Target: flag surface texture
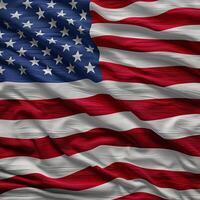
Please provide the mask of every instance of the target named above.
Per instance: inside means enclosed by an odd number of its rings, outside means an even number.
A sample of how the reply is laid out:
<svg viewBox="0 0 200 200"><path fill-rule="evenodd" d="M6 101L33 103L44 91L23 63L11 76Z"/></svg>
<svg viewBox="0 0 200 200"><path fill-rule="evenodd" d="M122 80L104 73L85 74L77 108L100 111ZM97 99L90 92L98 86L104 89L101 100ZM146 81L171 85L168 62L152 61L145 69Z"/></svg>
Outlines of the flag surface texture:
<svg viewBox="0 0 200 200"><path fill-rule="evenodd" d="M0 0L0 200L200 200L200 0L12 0Z"/></svg>

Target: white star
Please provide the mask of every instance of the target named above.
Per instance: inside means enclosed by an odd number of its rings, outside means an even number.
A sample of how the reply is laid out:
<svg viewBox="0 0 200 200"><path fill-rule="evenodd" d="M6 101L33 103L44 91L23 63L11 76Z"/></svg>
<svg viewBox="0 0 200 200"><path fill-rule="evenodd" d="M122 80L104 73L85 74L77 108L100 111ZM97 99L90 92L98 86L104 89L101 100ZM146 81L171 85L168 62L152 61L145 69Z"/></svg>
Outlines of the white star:
<svg viewBox="0 0 200 200"><path fill-rule="evenodd" d="M58 40L54 40L53 36L51 39L47 39L49 42L49 44L56 44L56 41Z"/></svg>
<svg viewBox="0 0 200 200"><path fill-rule="evenodd" d="M32 23L28 20L26 23L23 23L24 27L23 25L24 29L25 27L32 28L30 27L34 24Z"/></svg>
<svg viewBox="0 0 200 200"><path fill-rule="evenodd" d="M38 15L38 19L44 18L44 15L45 11L41 10L41 9L40 7L38 12L35 13Z"/></svg>
<svg viewBox="0 0 200 200"><path fill-rule="evenodd" d="M89 47L85 47L86 51L89 52L93 53L94 51L94 47L93 49L90 45Z"/></svg>
<svg viewBox="0 0 200 200"><path fill-rule="evenodd" d="M57 58L53 59L56 61L56 65L60 63L62 64L63 63L62 60L63 58L59 55L58 54Z"/></svg>
<svg viewBox="0 0 200 200"><path fill-rule="evenodd" d="M25 38L25 36L23 32L21 31L19 31L17 32L20 38L21 40L21 38Z"/></svg>
<svg viewBox="0 0 200 200"><path fill-rule="evenodd" d="M20 57L23 56L25 56L25 53L28 51L22 48L24 47L21 47L20 50L16 51L18 52Z"/></svg>
<svg viewBox="0 0 200 200"><path fill-rule="evenodd" d="M38 62L39 64L39 60L37 60L34 56L32 61L31 59L30 61L32 64L32 66L37 65L35 66L39 66Z"/></svg>
<svg viewBox="0 0 200 200"><path fill-rule="evenodd" d="M76 20L71 19L67 19L68 23L74 25L74 21Z"/></svg>
<svg viewBox="0 0 200 200"><path fill-rule="evenodd" d="M17 10L15 13L11 13L11 18L15 18L19 19L19 17L23 14L20 14Z"/></svg>
<svg viewBox="0 0 200 200"><path fill-rule="evenodd" d="M67 36L69 36L69 30L64 27L65 28L61 31L60 32L62 33L62 37Z"/></svg>
<svg viewBox="0 0 200 200"><path fill-rule="evenodd" d="M52 75L52 69L47 66L47 68L42 70L44 71L44 75L49 75L47 74Z"/></svg>
<svg viewBox="0 0 200 200"><path fill-rule="evenodd" d="M3 34L0 30L0 37L2 40L2 36L6 34L4 32Z"/></svg>
<svg viewBox="0 0 200 200"><path fill-rule="evenodd" d="M7 4L8 3L4 3L3 0L1 0L0 3L0 9L8 9L6 8Z"/></svg>
<svg viewBox="0 0 200 200"><path fill-rule="evenodd" d="M63 45L62 44L63 50L64 53L67 49L69 51L71 49L69 49L71 46L67 44Z"/></svg>
<svg viewBox="0 0 200 200"><path fill-rule="evenodd" d="M2 76L5 70L1 65L0 67L0 73Z"/></svg>
<svg viewBox="0 0 200 200"><path fill-rule="evenodd" d="M47 22L52 26L50 27L52 30L53 27L57 28L57 27L56 23L58 22L53 19L51 19L51 22Z"/></svg>
<svg viewBox="0 0 200 200"><path fill-rule="evenodd" d="M81 60L81 56L82 58L83 54L80 54L78 50L76 53L76 54L73 55L74 59L75 57L75 62L79 60L80 62Z"/></svg>
<svg viewBox="0 0 200 200"><path fill-rule="evenodd" d="M5 21L4 23L7 29L11 28L11 27L8 22Z"/></svg>
<svg viewBox="0 0 200 200"><path fill-rule="evenodd" d="M86 20L87 19L86 15L87 17L87 12L83 12L85 11L83 9L81 14L80 12L81 19L79 20L84 20L82 19Z"/></svg>
<svg viewBox="0 0 200 200"><path fill-rule="evenodd" d="M80 27L76 30L78 30L80 34L83 34L83 31L86 30L81 27L83 26L78 26Z"/></svg>
<svg viewBox="0 0 200 200"><path fill-rule="evenodd" d="M58 17L63 17L67 14L66 13L65 14L63 10L62 10L56 14L58 14Z"/></svg>
<svg viewBox="0 0 200 200"><path fill-rule="evenodd" d="M31 46L31 47L35 47L34 46L38 47L38 41L33 38L31 42L30 40Z"/></svg>
<svg viewBox="0 0 200 200"><path fill-rule="evenodd" d="M46 8L55 8L53 7L57 4L53 2L53 0L50 1L52 2L46 4L49 6Z"/></svg>
<svg viewBox="0 0 200 200"><path fill-rule="evenodd" d="M87 68L87 73L93 72L94 73L95 73L94 68L95 70L95 66L94 66L89 62L88 66L85 66L86 70Z"/></svg>
<svg viewBox="0 0 200 200"><path fill-rule="evenodd" d="M25 75L26 73L26 68L25 68L22 66L20 66L19 71L20 71L20 75Z"/></svg>
<svg viewBox="0 0 200 200"><path fill-rule="evenodd" d="M75 68L74 70L75 67L74 66L70 64L68 67L65 68L67 69L69 74L72 72L75 73Z"/></svg>
<svg viewBox="0 0 200 200"><path fill-rule="evenodd" d="M7 42L4 43L8 46L6 47L14 47L14 44L17 43L12 41L14 40L11 39Z"/></svg>
<svg viewBox="0 0 200 200"><path fill-rule="evenodd" d="M0 51L0 56L2 56L3 52L4 51Z"/></svg>
<svg viewBox="0 0 200 200"><path fill-rule="evenodd" d="M43 56L49 55L50 57L51 48L50 50L47 46L45 50L42 50L43 54Z"/></svg>
<svg viewBox="0 0 200 200"><path fill-rule="evenodd" d="M25 5L26 9L31 8L32 8L31 4L33 3L28 0L24 1L26 2L23 2L23 5Z"/></svg>
<svg viewBox="0 0 200 200"><path fill-rule="evenodd" d="M73 10L74 8L77 9L77 4L79 3L74 0L73 0L69 3L72 7Z"/></svg>
<svg viewBox="0 0 200 200"><path fill-rule="evenodd" d="M5 61L9 64L7 65L13 65L15 63L12 63L16 60L11 57L10 56L8 60Z"/></svg>
<svg viewBox="0 0 200 200"><path fill-rule="evenodd" d="M36 31L36 36L43 36L45 33L42 32L42 30L38 31L40 32Z"/></svg>
<svg viewBox="0 0 200 200"><path fill-rule="evenodd" d="M79 38L77 35L75 39L72 40L75 42L75 45L82 44L82 38Z"/></svg>

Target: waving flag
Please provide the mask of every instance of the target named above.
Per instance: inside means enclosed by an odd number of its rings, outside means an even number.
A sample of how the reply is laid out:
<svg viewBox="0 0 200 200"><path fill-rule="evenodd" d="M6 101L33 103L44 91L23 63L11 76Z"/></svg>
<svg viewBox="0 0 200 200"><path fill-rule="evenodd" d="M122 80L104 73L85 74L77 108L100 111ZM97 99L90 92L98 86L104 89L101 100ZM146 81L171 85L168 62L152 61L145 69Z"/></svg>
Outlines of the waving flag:
<svg viewBox="0 0 200 200"><path fill-rule="evenodd" d="M123 200L127 199L136 200L200 200L200 194L200 69L200 0L60 0L0 0L0 200L7 200L109 200L114 199Z"/></svg>

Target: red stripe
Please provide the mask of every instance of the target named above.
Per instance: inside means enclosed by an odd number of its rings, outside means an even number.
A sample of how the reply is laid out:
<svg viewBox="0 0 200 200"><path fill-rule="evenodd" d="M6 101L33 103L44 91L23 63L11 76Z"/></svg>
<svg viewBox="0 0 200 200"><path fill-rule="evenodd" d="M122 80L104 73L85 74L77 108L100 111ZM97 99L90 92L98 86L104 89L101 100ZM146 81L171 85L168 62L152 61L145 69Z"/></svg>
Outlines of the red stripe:
<svg viewBox="0 0 200 200"><path fill-rule="evenodd" d="M168 86L177 84L190 83L200 83L200 69L188 68L189 67L180 66L168 67L144 68L128 67L116 64L105 62L100 62L100 66L102 74L103 80L109 80L123 82L141 83L158 85L161 86Z"/></svg>
<svg viewBox="0 0 200 200"><path fill-rule="evenodd" d="M153 30L160 31L180 26L189 25L199 25L200 23L200 9L192 8L176 8L178 9L173 9L161 14L162 15L158 15L151 17L134 17L128 18L118 21L112 21L104 19L104 18L95 12L91 10L92 22L93 23L106 23L121 24L125 24L136 25L152 29Z"/></svg>
<svg viewBox="0 0 200 200"><path fill-rule="evenodd" d="M99 36L101 37L97 37L93 38L93 40L97 46L106 47L124 50L128 51L145 52L165 51L170 52L174 52L186 54L200 54L200 50L199 45L200 47L200 42L189 41L177 40L167 40L149 39L145 39L129 38L125 37L109 36Z"/></svg>
<svg viewBox="0 0 200 200"><path fill-rule="evenodd" d="M134 193L123 197L117 198L114 200L168 200L163 198L162 198L158 196L152 194L141 192L136 192L138 193Z"/></svg>
<svg viewBox="0 0 200 200"><path fill-rule="evenodd" d="M122 0L124 1L116 0L111 0L107 1L97 0L93 0L91 1L97 4L102 7L109 8L121 8L129 5L136 2L152 2L157 0Z"/></svg>
<svg viewBox="0 0 200 200"><path fill-rule="evenodd" d="M173 188L179 190L196 189L200 189L200 174L196 174L187 172L181 172L162 170L147 169L135 166L131 164L125 163L114 163L104 168L97 167L89 167L65 177L59 178L52 178L39 174L31 174L19 176L15 176L11 178L0 180L0 193L8 191L12 189L28 187L41 188L39 189L53 188L57 188L77 191L92 188L104 184L113 180L116 178L121 178L129 180L139 179L143 179L147 181L156 186L164 188Z"/></svg>
<svg viewBox="0 0 200 200"><path fill-rule="evenodd" d="M193 156L200 156L200 151L199 146L200 140L200 136L194 136L178 139L171 140L163 138L154 132L150 130L141 128L134 129L126 131L120 132L112 130L98 128L86 132L60 138L50 138L48 137L36 139L22 139L4 138L0 138L0 158L12 157L17 156L26 156L38 158L42 159L46 159L56 157L65 154L70 156L79 153L91 150L99 146L103 145L127 147L148 148L155 148L168 149L184 153Z"/></svg>
<svg viewBox="0 0 200 200"><path fill-rule="evenodd" d="M108 95L97 95L88 98L67 100L61 99L37 100L4 100L0 101L0 107L1 119L17 120L24 119L50 119L63 117L70 116L76 114L82 113L86 113L92 116L101 115L105 115L120 112L127 111L132 112L142 120L153 120L171 117L180 115L193 114L200 114L200 99L159 99L137 100L118 100Z"/></svg>

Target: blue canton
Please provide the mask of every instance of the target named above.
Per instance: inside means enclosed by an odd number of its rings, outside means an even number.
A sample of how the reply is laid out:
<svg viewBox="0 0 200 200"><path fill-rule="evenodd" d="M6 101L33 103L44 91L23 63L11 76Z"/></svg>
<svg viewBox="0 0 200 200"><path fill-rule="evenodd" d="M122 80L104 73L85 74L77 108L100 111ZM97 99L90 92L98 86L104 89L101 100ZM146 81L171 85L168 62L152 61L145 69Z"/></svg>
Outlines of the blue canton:
<svg viewBox="0 0 200 200"><path fill-rule="evenodd" d="M63 0L0 0L0 81L21 82L66 82L84 79L90 79L95 82L101 81L101 74L98 63L99 61L99 51L92 41L89 33L91 26L91 19L89 9L89 0L71 0L69 1Z"/></svg>

